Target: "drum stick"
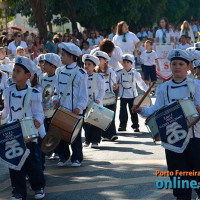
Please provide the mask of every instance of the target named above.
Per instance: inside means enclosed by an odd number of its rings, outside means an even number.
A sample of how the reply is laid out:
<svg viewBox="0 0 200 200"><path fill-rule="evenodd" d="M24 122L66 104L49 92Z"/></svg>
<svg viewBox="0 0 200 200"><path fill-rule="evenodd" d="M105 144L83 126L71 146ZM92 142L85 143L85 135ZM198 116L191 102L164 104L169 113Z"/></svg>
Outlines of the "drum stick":
<svg viewBox="0 0 200 200"><path fill-rule="evenodd" d="M153 82L152 84L146 92L139 102L136 106L136 108L139 108L142 103L149 93L156 83L157 82Z"/></svg>

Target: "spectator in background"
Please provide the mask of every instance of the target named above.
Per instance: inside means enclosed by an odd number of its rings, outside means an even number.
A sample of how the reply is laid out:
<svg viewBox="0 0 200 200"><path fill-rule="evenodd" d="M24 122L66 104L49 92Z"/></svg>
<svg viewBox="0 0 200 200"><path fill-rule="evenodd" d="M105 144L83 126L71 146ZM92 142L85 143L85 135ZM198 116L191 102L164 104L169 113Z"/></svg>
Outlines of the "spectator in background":
<svg viewBox="0 0 200 200"><path fill-rule="evenodd" d="M144 27L142 27L140 32L137 33L137 37L141 40L144 38L142 37L148 37L147 33L146 32Z"/></svg>
<svg viewBox="0 0 200 200"><path fill-rule="evenodd" d="M99 41L99 43L105 38L101 35L100 35L99 31L96 30L95 32L96 36Z"/></svg>
<svg viewBox="0 0 200 200"><path fill-rule="evenodd" d="M183 35L185 35L187 39L187 37L190 37L192 42L194 43L195 41L194 34L191 27L188 22L189 21L184 21L182 25L181 26L180 36Z"/></svg>
<svg viewBox="0 0 200 200"><path fill-rule="evenodd" d="M48 38L48 40L45 47L48 51L48 52L52 53L56 53L56 46L53 41L53 39L54 35L51 33L50 33L47 38Z"/></svg>
<svg viewBox="0 0 200 200"><path fill-rule="evenodd" d="M149 27L146 27L145 30L146 33L148 38L153 38L153 33L151 32Z"/></svg>
<svg viewBox="0 0 200 200"><path fill-rule="evenodd" d="M186 50L187 48L191 47L191 45L187 43L187 40L185 35L181 35L180 42L176 47L177 49Z"/></svg>
<svg viewBox="0 0 200 200"><path fill-rule="evenodd" d="M72 34L72 38L71 42L78 46L79 48L80 46L80 42L77 38L76 34Z"/></svg>
<svg viewBox="0 0 200 200"><path fill-rule="evenodd" d="M14 35L14 41L10 42L8 46L8 54L11 54L16 55L16 48L19 46L23 47L27 53L28 51L28 50L26 42L22 41L21 40L21 34L19 32L15 32Z"/></svg>
<svg viewBox="0 0 200 200"><path fill-rule="evenodd" d="M195 40L197 37L198 39L198 30L194 20L192 20L191 23L191 28L193 32Z"/></svg>
<svg viewBox="0 0 200 200"><path fill-rule="evenodd" d="M71 40L71 35L66 33L65 33L62 38L62 42L70 42Z"/></svg>
<svg viewBox="0 0 200 200"><path fill-rule="evenodd" d="M99 40L96 36L95 30L92 30L90 33L90 38L87 39L88 43L89 41L90 49L93 49L95 45L99 45L100 41Z"/></svg>
<svg viewBox="0 0 200 200"><path fill-rule="evenodd" d="M111 34L108 35L108 38L112 41L113 38L116 34L116 30L117 26L116 25L112 27L111 32L112 30Z"/></svg>
<svg viewBox="0 0 200 200"><path fill-rule="evenodd" d="M33 49L33 40L32 36L28 36L27 39L28 53L32 53L33 52L32 47Z"/></svg>
<svg viewBox="0 0 200 200"><path fill-rule="evenodd" d="M87 41L83 41L82 44L82 55L86 54L90 54L91 50L89 47L89 42Z"/></svg>
<svg viewBox="0 0 200 200"><path fill-rule="evenodd" d="M56 53L59 54L59 51L58 44L60 44L60 42L59 35L57 33L53 38L54 43L56 47Z"/></svg>
<svg viewBox="0 0 200 200"><path fill-rule="evenodd" d="M44 49L44 47L41 41L41 38L38 36L36 36L34 44L32 48L32 52L34 53L33 57L34 59L38 56L37 51L37 50L41 48Z"/></svg>

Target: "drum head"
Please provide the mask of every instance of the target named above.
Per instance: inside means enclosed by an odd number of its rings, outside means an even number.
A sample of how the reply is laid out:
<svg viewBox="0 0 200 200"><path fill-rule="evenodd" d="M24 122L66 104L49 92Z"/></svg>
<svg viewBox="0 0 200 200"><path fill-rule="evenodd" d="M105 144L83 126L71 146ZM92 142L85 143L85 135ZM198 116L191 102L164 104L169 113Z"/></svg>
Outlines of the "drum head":
<svg viewBox="0 0 200 200"><path fill-rule="evenodd" d="M71 138L70 144L72 144L75 140L79 132L82 127L83 122L83 118L81 118L77 123L74 128Z"/></svg>
<svg viewBox="0 0 200 200"><path fill-rule="evenodd" d="M147 96L144 100L140 106L150 107L152 104L150 97ZM140 101L142 99L143 95L141 95L137 96L134 100L134 105L137 105Z"/></svg>
<svg viewBox="0 0 200 200"><path fill-rule="evenodd" d="M44 138L42 142L41 148L42 152L47 153L52 151L57 147L60 142L61 138L61 136L58 129L54 129L54 130L48 132L48 133Z"/></svg>

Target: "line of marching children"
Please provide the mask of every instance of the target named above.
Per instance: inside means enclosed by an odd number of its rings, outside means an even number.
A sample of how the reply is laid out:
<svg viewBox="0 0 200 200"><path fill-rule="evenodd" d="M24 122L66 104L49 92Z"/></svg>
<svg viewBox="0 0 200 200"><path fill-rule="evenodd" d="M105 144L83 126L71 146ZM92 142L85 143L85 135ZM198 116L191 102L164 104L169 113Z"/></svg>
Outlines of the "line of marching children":
<svg viewBox="0 0 200 200"><path fill-rule="evenodd" d="M128 117L125 105L129 104L129 111L133 105L133 99L137 96L136 83L142 90L146 91L148 87L146 86L139 73L133 69L134 59L133 55L123 55L122 59L124 68L116 72L107 64L110 59L107 53L101 51L97 51L92 55L86 54L81 58L85 68L78 67L79 59L82 54L81 49L72 43L63 43L58 45L62 52L61 57L53 53L43 54L39 55L37 59L38 66L31 60L23 56L17 56L15 59L11 78L7 76L8 72L2 67L1 75L1 87L4 103L4 107L0 114L0 119L9 121L20 120L25 116L34 118L34 124L41 137L25 144L30 151L30 154L20 170L10 169L10 177L13 190L11 200L15 200L26 199L27 194L26 187L26 177L28 176L31 187L35 192L34 199L40 199L44 198L45 194L44 190L45 186L45 180L43 171L45 167L45 154L41 153L40 145L48 130L52 118L47 114L49 110L53 110L61 106L77 115L83 116L88 106L92 102L102 105L106 96L114 98L114 100L104 106L115 113L116 109L116 94L119 90L120 102L120 126L119 131L123 131L126 129ZM62 139L56 149L49 155L50 159L55 158L59 158L57 166L61 167L66 166L69 159L71 157L72 167L80 167L83 160L81 129L77 137L71 146L72 156L70 152L69 144ZM85 132L85 147L98 148L101 141L116 141L118 138L116 133L115 120L115 116L108 129L104 131L92 125L84 123L83 128ZM139 130L139 124L137 114L131 112L132 127L137 133ZM46 102L42 97L43 91L47 86L51 88L50 100ZM30 100L28 107L24 115L24 104L29 88L32 88ZM67 83L71 84L67 95L63 97ZM5 54L1 55L2 48L0 50L0 59L5 61ZM70 76L75 73L72 83L70 83ZM5 70L7 74L2 71Z"/></svg>

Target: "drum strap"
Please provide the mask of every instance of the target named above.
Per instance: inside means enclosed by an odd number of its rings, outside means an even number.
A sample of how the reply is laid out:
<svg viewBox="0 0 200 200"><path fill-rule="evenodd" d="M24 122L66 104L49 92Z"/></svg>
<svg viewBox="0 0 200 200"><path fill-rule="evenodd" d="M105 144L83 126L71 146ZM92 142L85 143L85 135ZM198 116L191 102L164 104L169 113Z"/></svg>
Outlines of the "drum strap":
<svg viewBox="0 0 200 200"><path fill-rule="evenodd" d="M97 82L97 73L93 73L93 77L92 84L91 93L93 97L93 101L95 101L95 93Z"/></svg>
<svg viewBox="0 0 200 200"><path fill-rule="evenodd" d="M131 86L133 90L136 90L136 87L131 80L130 77L125 69L123 69L123 72L128 81Z"/></svg>
<svg viewBox="0 0 200 200"><path fill-rule="evenodd" d="M66 97L68 92L72 85L72 83L77 73L80 68L80 67L77 66L71 75L69 81L68 79L67 85L63 94L60 99L60 105L62 106L64 102L65 97Z"/></svg>
<svg viewBox="0 0 200 200"><path fill-rule="evenodd" d="M23 118L24 118L29 106L30 101L32 92L32 88L30 87L28 87L27 92L24 103L23 109L22 110L22 114Z"/></svg>

